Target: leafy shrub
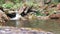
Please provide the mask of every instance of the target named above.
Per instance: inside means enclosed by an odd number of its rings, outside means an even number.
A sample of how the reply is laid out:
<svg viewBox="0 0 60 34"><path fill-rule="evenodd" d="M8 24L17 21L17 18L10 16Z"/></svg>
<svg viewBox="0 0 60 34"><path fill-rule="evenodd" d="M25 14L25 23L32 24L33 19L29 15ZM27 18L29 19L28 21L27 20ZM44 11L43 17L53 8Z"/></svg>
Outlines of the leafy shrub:
<svg viewBox="0 0 60 34"><path fill-rule="evenodd" d="M14 6L13 5L12 3L11 3L8 3L1 5L5 8L9 9Z"/></svg>

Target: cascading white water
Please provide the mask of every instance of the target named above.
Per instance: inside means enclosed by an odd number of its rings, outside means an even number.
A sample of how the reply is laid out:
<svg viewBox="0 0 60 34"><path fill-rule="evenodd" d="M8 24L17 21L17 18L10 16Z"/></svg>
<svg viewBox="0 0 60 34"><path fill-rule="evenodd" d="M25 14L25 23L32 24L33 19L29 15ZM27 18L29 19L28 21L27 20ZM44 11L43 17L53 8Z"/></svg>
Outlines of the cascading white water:
<svg viewBox="0 0 60 34"><path fill-rule="evenodd" d="M16 13L16 17L12 18L9 19L12 20L16 21L16 26L17 28L19 24L20 26L20 18L23 16L19 15L19 14L17 10L15 11Z"/></svg>
<svg viewBox="0 0 60 34"><path fill-rule="evenodd" d="M22 18L23 20L26 20L25 18L22 17L23 15L20 15L21 13L24 14L24 13L27 14L27 11L31 9L30 7L28 7L26 8L25 6L23 7L21 9L19 9L19 11L18 10L15 11L16 14L16 17L10 19L10 20L15 20L16 21L16 27L20 25L20 20L19 19ZM21 11L19 12L19 11ZM23 12L25 12L23 13ZM29 12L28 13L29 13Z"/></svg>

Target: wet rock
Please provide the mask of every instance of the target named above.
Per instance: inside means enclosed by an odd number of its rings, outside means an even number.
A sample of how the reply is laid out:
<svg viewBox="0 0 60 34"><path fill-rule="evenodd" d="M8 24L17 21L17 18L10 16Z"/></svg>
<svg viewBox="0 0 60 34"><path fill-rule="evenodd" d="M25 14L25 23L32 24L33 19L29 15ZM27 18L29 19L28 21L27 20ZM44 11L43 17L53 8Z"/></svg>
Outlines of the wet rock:
<svg viewBox="0 0 60 34"><path fill-rule="evenodd" d="M29 28L21 28L9 27L0 27L0 34L51 34L53 33L44 31L40 31L36 30L38 31L34 30L33 31L30 27L30 31Z"/></svg>
<svg viewBox="0 0 60 34"><path fill-rule="evenodd" d="M53 14L49 16L49 18L54 19L59 19L60 18L60 14L59 13L57 14Z"/></svg>
<svg viewBox="0 0 60 34"><path fill-rule="evenodd" d="M54 34L52 32L48 32L45 34Z"/></svg>

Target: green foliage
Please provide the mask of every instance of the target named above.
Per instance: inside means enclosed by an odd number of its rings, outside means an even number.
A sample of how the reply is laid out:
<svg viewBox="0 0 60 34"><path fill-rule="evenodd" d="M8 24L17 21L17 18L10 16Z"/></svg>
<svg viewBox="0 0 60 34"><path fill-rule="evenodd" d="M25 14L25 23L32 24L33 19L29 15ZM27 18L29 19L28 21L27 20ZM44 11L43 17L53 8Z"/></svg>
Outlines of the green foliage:
<svg viewBox="0 0 60 34"><path fill-rule="evenodd" d="M36 13L37 16L46 16L46 15L42 13L42 12L38 10Z"/></svg>
<svg viewBox="0 0 60 34"><path fill-rule="evenodd" d="M21 3L17 3L12 7L10 8L12 9L16 9L20 8L23 4Z"/></svg>
<svg viewBox="0 0 60 34"><path fill-rule="evenodd" d="M15 3L19 3L23 0L10 0Z"/></svg>
<svg viewBox="0 0 60 34"><path fill-rule="evenodd" d="M18 3L22 0L15 0L15 3Z"/></svg>
<svg viewBox="0 0 60 34"><path fill-rule="evenodd" d="M4 0L0 0L0 4L1 6L4 2Z"/></svg>
<svg viewBox="0 0 60 34"><path fill-rule="evenodd" d="M34 5L33 4L33 1L26 1L26 4L30 6Z"/></svg>
<svg viewBox="0 0 60 34"><path fill-rule="evenodd" d="M52 0L52 3L57 4L58 4L60 0Z"/></svg>
<svg viewBox="0 0 60 34"><path fill-rule="evenodd" d="M3 4L4 2L4 0L0 0L0 6L1 4L4 8L11 9L16 9L22 7L24 3L20 2L22 1L24 0L8 0L14 3L7 3ZM27 5L32 6L33 5L34 6L36 10L38 10L38 12L35 14L38 16L45 16L45 14L41 14L43 13L39 12L40 8L39 11L38 8L37 8L39 5L40 4L33 1L35 0L27 0L26 3ZM52 0L52 3L56 4L59 3L59 0ZM52 10L52 12L53 12L53 11ZM50 13L51 13L51 12L50 11Z"/></svg>
<svg viewBox="0 0 60 34"><path fill-rule="evenodd" d="M12 3L8 3L1 5L5 8L8 8L9 9L14 6Z"/></svg>

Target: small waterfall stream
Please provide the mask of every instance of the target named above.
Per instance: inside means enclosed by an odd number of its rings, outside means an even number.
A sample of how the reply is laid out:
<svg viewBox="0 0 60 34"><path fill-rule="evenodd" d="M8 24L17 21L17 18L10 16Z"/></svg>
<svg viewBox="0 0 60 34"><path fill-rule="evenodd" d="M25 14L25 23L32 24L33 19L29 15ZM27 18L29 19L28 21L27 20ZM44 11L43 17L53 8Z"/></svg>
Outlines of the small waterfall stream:
<svg viewBox="0 0 60 34"><path fill-rule="evenodd" d="M20 24L20 18L23 16L19 15L19 14L17 10L15 11L16 13L16 17L9 19L12 20L16 21L16 26L17 28Z"/></svg>

